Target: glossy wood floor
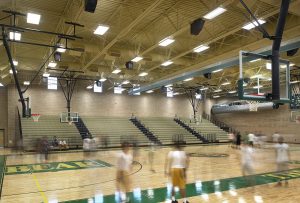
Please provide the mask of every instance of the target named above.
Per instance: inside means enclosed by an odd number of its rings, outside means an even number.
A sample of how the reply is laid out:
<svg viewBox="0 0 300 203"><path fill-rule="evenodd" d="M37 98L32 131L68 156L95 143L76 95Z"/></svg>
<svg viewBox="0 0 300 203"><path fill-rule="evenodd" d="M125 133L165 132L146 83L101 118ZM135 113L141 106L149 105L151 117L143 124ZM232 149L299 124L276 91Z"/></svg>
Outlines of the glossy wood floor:
<svg viewBox="0 0 300 203"><path fill-rule="evenodd" d="M53 172L31 173L9 175L5 175L3 185L1 202L6 203L13 203L20 202L24 203L47 202L53 203L94 197L110 195L115 193L115 167L107 167L72 170L64 170ZM213 180L218 180L242 176L240 164L240 151L235 149L230 148L226 145L216 145L212 146L188 146L184 150L195 155L211 154L220 153L229 155L222 157L215 157L195 156L191 157L190 167L188 171L188 183L203 182ZM230 191L226 191L204 195L197 195L189 198L189 202L225 202L236 202L240 203L251 202L300 202L300 195L299 191L300 181L297 177L289 181L289 187L274 187L275 183L259 185L252 187L247 187ZM141 148L137 160L141 163L134 165L131 177L133 184L133 188L138 188L142 190L152 189L164 187L168 184L169 180L164 174L164 163L166 155L171 148L166 147L155 150L154 168L155 172L150 171L148 160L148 154L149 152L147 148ZM85 160L100 160L112 165L115 164L117 150L109 151L98 151L91 154L87 157L81 152L60 153L50 154L48 162L65 162ZM269 145L262 149L256 149L255 154L255 172L258 174L275 171L275 154ZM6 165L23 165L39 163L43 163L36 154L31 154L15 155L11 154L7 156ZM293 161L300 160L300 145L293 145L291 148L291 157ZM290 164L290 168L300 168L300 164Z"/></svg>

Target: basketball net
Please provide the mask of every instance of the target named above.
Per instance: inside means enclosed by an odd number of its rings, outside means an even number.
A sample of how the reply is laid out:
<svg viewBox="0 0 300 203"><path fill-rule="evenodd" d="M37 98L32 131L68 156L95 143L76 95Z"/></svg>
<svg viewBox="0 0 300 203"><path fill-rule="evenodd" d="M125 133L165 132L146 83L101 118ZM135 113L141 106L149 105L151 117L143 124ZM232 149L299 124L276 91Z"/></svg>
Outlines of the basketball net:
<svg viewBox="0 0 300 203"><path fill-rule="evenodd" d="M258 101L254 101L250 100L248 101L249 105L249 111L255 112L253 111L258 111L259 102Z"/></svg>
<svg viewBox="0 0 300 203"><path fill-rule="evenodd" d="M40 114L32 114L31 117L32 117L34 122L38 122L39 118L40 118Z"/></svg>

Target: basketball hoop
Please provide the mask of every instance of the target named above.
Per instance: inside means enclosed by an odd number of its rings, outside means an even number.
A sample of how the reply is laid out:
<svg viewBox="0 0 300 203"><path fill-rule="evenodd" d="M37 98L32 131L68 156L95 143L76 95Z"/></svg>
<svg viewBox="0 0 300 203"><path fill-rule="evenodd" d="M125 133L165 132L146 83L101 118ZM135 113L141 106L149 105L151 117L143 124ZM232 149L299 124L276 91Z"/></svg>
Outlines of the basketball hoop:
<svg viewBox="0 0 300 203"><path fill-rule="evenodd" d="M254 101L250 100L248 101L249 107L249 111L254 112L258 111L259 102L258 101Z"/></svg>
<svg viewBox="0 0 300 203"><path fill-rule="evenodd" d="M40 114L31 114L31 118L32 117L34 122L38 122L39 118L40 118Z"/></svg>

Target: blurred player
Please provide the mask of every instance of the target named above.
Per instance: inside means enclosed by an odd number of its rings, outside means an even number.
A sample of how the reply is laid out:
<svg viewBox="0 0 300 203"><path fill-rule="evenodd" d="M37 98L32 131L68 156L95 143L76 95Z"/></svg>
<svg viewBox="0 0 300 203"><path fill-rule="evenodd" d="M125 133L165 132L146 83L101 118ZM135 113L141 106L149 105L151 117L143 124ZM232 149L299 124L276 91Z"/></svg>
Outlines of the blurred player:
<svg viewBox="0 0 300 203"><path fill-rule="evenodd" d="M253 160L254 150L252 146L250 145L245 141L244 141L241 148L241 157L242 173L244 177L246 177L247 182L251 184L252 186L256 183L254 182L255 180L253 176L252 176L254 173L253 164Z"/></svg>
<svg viewBox="0 0 300 203"><path fill-rule="evenodd" d="M189 163L188 157L187 157L186 153L182 150L181 143L177 142L175 145L175 149L174 151L170 151L167 157L165 164L165 173L166 175L170 175L172 179L172 198L171 196L172 203L178 203L178 202L175 198L175 187L178 187L180 190L181 197L184 198L184 203L188 203L186 196L186 190L185 192L186 182L186 173Z"/></svg>
<svg viewBox="0 0 300 203"><path fill-rule="evenodd" d="M133 158L131 154L130 153L130 146L128 142L123 142L122 145L122 150L120 154L119 154L117 158L117 161L116 168L117 166L116 183L117 192L119 195L122 203L123 202L130 202L128 194L130 192L131 188L131 183L129 175L131 170L132 170L132 166ZM122 195L121 192L121 187L124 189L125 195Z"/></svg>
<svg viewBox="0 0 300 203"><path fill-rule="evenodd" d="M154 174L155 172L155 170L153 168L154 156L156 149L156 144L153 142L151 142L149 146L149 151L148 156L150 167L150 172L151 170Z"/></svg>
<svg viewBox="0 0 300 203"><path fill-rule="evenodd" d="M284 173L286 173L289 168L288 164L290 159L289 147L288 144L282 142L285 141L281 135L278 139L278 143L276 144L275 145L276 158L277 168L277 172ZM277 184L277 186L281 186L282 185L281 180L281 178ZM285 184L288 185L288 182L286 178L285 180Z"/></svg>

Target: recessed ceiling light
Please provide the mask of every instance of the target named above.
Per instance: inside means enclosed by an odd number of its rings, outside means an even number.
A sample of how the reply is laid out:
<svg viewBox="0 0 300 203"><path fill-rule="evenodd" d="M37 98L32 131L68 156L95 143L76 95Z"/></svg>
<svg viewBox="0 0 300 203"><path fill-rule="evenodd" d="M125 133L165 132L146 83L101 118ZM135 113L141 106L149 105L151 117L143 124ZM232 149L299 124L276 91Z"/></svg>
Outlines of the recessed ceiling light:
<svg viewBox="0 0 300 203"><path fill-rule="evenodd" d="M53 62L51 62L47 65L52 68L55 68L57 65L57 63L52 61Z"/></svg>
<svg viewBox="0 0 300 203"><path fill-rule="evenodd" d="M193 80L195 78L188 78L184 80L185 82Z"/></svg>
<svg viewBox="0 0 300 203"><path fill-rule="evenodd" d="M243 29L250 30L259 25L257 23L256 21L253 21L247 24L242 27ZM261 19L258 19L259 24L261 25L265 23L266 23L266 21Z"/></svg>
<svg viewBox="0 0 300 203"><path fill-rule="evenodd" d="M14 66L18 66L18 61L13 60L13 62Z"/></svg>
<svg viewBox="0 0 300 203"><path fill-rule="evenodd" d="M51 75L48 73L43 73L43 77L49 78L48 77Z"/></svg>
<svg viewBox="0 0 300 203"><path fill-rule="evenodd" d="M27 23L33 24L37 24L35 25L39 24L41 16L42 15L31 13L27 13Z"/></svg>
<svg viewBox="0 0 300 203"><path fill-rule="evenodd" d="M28 85L26 86L30 85L30 81L24 81L24 85Z"/></svg>
<svg viewBox="0 0 300 203"><path fill-rule="evenodd" d="M165 47L171 44L176 40L172 39L174 38L168 37L164 39L159 42L159 46L161 46Z"/></svg>
<svg viewBox="0 0 300 203"><path fill-rule="evenodd" d="M219 89L212 91L216 93L218 92L221 92L222 90L223 89Z"/></svg>
<svg viewBox="0 0 300 203"><path fill-rule="evenodd" d="M296 80L297 81L291 81L290 84L300 83L300 81Z"/></svg>
<svg viewBox="0 0 300 203"><path fill-rule="evenodd" d="M287 67L287 65L285 64L283 64L281 65L280 66L281 69L286 69Z"/></svg>
<svg viewBox="0 0 300 203"><path fill-rule="evenodd" d="M0 87L3 87L4 86L1 82L0 85Z"/></svg>
<svg viewBox="0 0 300 203"><path fill-rule="evenodd" d="M131 82L128 80L126 80L121 83L123 84L129 84Z"/></svg>
<svg viewBox="0 0 300 203"><path fill-rule="evenodd" d="M253 86L254 89L258 89L264 87L261 85L256 85L258 86Z"/></svg>
<svg viewBox="0 0 300 203"><path fill-rule="evenodd" d="M229 82L223 82L225 83L220 84L224 86L227 85L232 84Z"/></svg>
<svg viewBox="0 0 300 203"><path fill-rule="evenodd" d="M173 62L169 60L161 64L163 66L168 66L172 64Z"/></svg>
<svg viewBox="0 0 300 203"><path fill-rule="evenodd" d="M235 90L231 91L227 92L231 94L238 92Z"/></svg>
<svg viewBox="0 0 300 203"><path fill-rule="evenodd" d="M220 15L226 11L227 10L221 7L219 7L215 9L204 16L202 17L209 20L210 20Z"/></svg>
<svg viewBox="0 0 300 203"><path fill-rule="evenodd" d="M103 82L104 82L108 79L105 78L102 78L98 81Z"/></svg>
<svg viewBox="0 0 300 203"><path fill-rule="evenodd" d="M212 73L216 73L222 71L224 69L219 69L212 71Z"/></svg>
<svg viewBox="0 0 300 203"><path fill-rule="evenodd" d="M269 62L267 62L266 65L266 69L271 70L272 68L272 64Z"/></svg>
<svg viewBox="0 0 300 203"><path fill-rule="evenodd" d="M254 59L249 62L251 63L256 62L261 60L259 57L258 59Z"/></svg>
<svg viewBox="0 0 300 203"><path fill-rule="evenodd" d="M204 87L199 89L202 91L207 90L210 88L206 87Z"/></svg>
<svg viewBox="0 0 300 203"><path fill-rule="evenodd" d="M246 87L247 85L247 83L243 83L243 87Z"/></svg>
<svg viewBox="0 0 300 203"><path fill-rule="evenodd" d="M149 75L148 74L147 72L143 72L138 75L142 77Z"/></svg>
<svg viewBox="0 0 300 203"><path fill-rule="evenodd" d="M121 72L121 70L120 69L116 69L112 71L113 74L117 74Z"/></svg>
<svg viewBox="0 0 300 203"><path fill-rule="evenodd" d="M149 91L146 91L146 93L153 93L155 91L151 90L147 90Z"/></svg>
<svg viewBox="0 0 300 203"><path fill-rule="evenodd" d="M21 39L21 33L12 31L10 32L9 33L9 39L11 40L20 41Z"/></svg>
<svg viewBox="0 0 300 203"><path fill-rule="evenodd" d="M140 56L136 56L135 58L130 61L134 62L138 62L144 58Z"/></svg>
<svg viewBox="0 0 300 203"><path fill-rule="evenodd" d="M213 98L219 98L221 96L218 95L214 95Z"/></svg>
<svg viewBox="0 0 300 203"><path fill-rule="evenodd" d="M197 53L203 52L204 51L210 48L209 47L209 46L204 45L200 45L200 46L194 48L193 51Z"/></svg>
<svg viewBox="0 0 300 203"><path fill-rule="evenodd" d="M57 48L56 51L62 53L66 52L66 49L64 45L62 44L57 44Z"/></svg>
<svg viewBox="0 0 300 203"><path fill-rule="evenodd" d="M290 66L295 66L295 64L293 63L291 63Z"/></svg>
<svg viewBox="0 0 300 203"><path fill-rule="evenodd" d="M10 68L9 73L12 74L13 74L13 72ZM17 70L15 70L16 72L17 74Z"/></svg>
<svg viewBox="0 0 300 203"><path fill-rule="evenodd" d="M94 32L94 34L99 35L104 35L109 29L109 27L105 25L99 25Z"/></svg>
<svg viewBox="0 0 300 203"><path fill-rule="evenodd" d="M93 85L90 85L85 88L87 89L92 89L93 87Z"/></svg>
<svg viewBox="0 0 300 203"><path fill-rule="evenodd" d="M165 87L172 87L174 85L172 84L168 84L170 85L166 85Z"/></svg>

